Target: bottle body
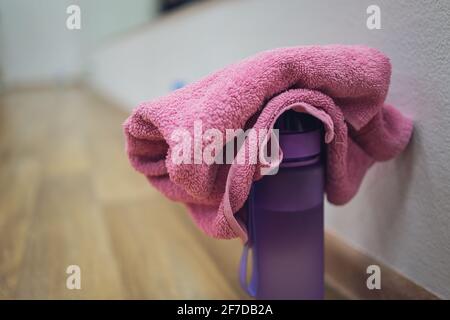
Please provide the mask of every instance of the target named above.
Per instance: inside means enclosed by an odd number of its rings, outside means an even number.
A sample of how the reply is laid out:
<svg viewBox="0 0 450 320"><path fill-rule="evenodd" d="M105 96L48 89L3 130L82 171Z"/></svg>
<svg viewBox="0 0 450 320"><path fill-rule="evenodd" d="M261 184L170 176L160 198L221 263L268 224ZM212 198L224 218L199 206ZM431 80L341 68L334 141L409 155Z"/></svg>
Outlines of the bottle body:
<svg viewBox="0 0 450 320"><path fill-rule="evenodd" d="M276 175L265 177L253 185L249 200L249 233L252 251L253 272L256 299L323 299L324 291L324 252L323 199L324 171L321 161L311 165L296 167L281 168Z"/></svg>
<svg viewBox="0 0 450 320"><path fill-rule="evenodd" d="M323 299L324 293L324 214L323 210L325 175L323 156L321 152L322 141L321 124L317 121L301 115L291 113L281 120L291 128L295 126L295 130L280 130L279 142L284 157L277 174L265 176L253 184L248 200L248 219L247 223L249 239L246 249L250 248L252 253L252 275L248 291L258 299Z"/></svg>

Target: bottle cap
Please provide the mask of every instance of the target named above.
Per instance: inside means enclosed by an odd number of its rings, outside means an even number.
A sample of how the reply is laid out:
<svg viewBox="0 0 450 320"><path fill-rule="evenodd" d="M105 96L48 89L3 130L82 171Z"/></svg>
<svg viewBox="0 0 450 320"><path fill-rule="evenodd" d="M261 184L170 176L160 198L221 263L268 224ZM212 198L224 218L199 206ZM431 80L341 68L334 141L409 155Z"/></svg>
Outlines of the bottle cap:
<svg viewBox="0 0 450 320"><path fill-rule="evenodd" d="M288 110L281 115L277 120L274 127L275 129L279 129L279 141L280 147L283 152L283 163L288 162L299 161L317 157L321 153L322 135L322 124L320 120L308 114L299 112L292 110Z"/></svg>

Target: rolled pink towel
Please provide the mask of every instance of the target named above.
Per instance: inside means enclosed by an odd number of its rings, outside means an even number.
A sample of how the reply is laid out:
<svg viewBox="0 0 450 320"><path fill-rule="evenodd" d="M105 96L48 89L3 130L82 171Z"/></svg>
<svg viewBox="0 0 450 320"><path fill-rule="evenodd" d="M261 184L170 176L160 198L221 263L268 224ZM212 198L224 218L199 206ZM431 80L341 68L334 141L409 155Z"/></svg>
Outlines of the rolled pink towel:
<svg viewBox="0 0 450 320"><path fill-rule="evenodd" d="M194 121L202 120L203 131L213 128L220 130L225 138L225 129L270 128L278 116L286 110L292 108L300 112L307 112L322 120L326 129L327 159L326 194L329 201L335 204L345 204L355 195L368 168L376 161L383 161L393 158L405 148L412 134L412 121L384 102L388 90L391 72L391 66L388 58L377 50L361 46L330 45L281 48L260 53L216 72L203 79L156 100L140 104L124 124L129 159L134 168L145 175L152 184L170 199L185 203L198 226L211 236L219 238L247 237L245 227L240 218L253 181L261 177L257 164L175 164L172 160L172 153L176 143L171 135L175 129L185 128L194 136ZM201 145L202 150L206 145L204 140Z"/></svg>

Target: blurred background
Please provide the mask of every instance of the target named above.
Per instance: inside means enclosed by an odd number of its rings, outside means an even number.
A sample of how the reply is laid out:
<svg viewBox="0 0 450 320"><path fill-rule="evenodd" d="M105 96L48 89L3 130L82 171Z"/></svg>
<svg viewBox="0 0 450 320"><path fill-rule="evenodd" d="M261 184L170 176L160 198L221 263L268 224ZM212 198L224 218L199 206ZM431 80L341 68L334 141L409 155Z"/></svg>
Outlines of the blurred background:
<svg viewBox="0 0 450 320"><path fill-rule="evenodd" d="M326 206L327 248L333 248L334 239L368 257L375 259L398 274L441 298L450 298L450 191L449 148L450 95L449 91L450 5L449 1L396 1L220 0L186 1L178 0L0 0L0 298L57 298L234 299L247 298L237 282L237 267L242 246L239 240L223 241L208 238L196 228L181 205L170 202L149 186L144 177L133 171L126 158L121 125L137 103L163 95L226 65L260 51L277 47L316 44L364 44L380 49L391 58L393 72L388 101L415 120L415 133L409 149L396 160L374 165L366 178L358 195L344 207ZM335 276L350 271L333 269L340 259L327 252L327 281L327 298L355 298ZM70 265L79 265L82 271L82 290L67 290L65 269ZM367 28L368 7L373 4L380 6L381 30ZM80 28L69 29L66 22L74 13L66 11L72 4L79 7ZM343 278L352 281L354 277L349 274Z"/></svg>

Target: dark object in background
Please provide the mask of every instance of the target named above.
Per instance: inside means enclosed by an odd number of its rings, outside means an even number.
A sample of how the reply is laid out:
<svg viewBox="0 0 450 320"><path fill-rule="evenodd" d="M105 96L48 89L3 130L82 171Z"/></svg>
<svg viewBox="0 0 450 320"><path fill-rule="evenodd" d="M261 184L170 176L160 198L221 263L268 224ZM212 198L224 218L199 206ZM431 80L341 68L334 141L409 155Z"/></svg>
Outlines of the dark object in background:
<svg viewBox="0 0 450 320"><path fill-rule="evenodd" d="M202 1L204 0L159 0L160 5L159 6L159 11L162 13L166 13L180 7L185 5L185 4Z"/></svg>

